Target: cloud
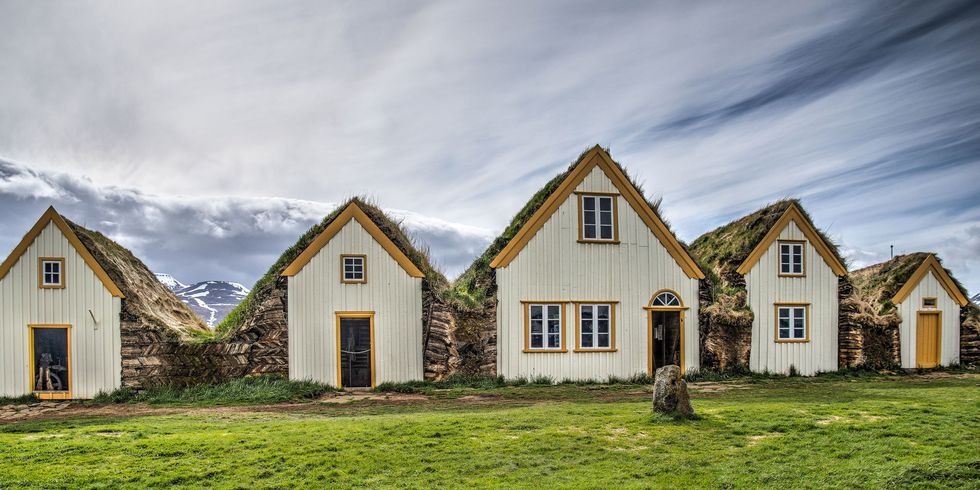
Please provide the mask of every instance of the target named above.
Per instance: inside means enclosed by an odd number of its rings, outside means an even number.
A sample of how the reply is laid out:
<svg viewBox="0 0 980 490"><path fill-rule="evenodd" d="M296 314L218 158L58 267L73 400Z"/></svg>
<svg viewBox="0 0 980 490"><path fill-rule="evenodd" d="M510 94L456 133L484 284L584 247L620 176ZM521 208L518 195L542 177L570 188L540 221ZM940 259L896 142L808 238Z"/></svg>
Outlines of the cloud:
<svg viewBox="0 0 980 490"><path fill-rule="evenodd" d="M129 248L155 271L170 273L186 283L208 280L229 280L251 284L303 233L334 209L337 204L277 198L222 197L194 198L157 196L126 188L97 186L90 180L66 174L30 170L22 166L0 160L0 222L4 223L0 248L11 249L47 205L53 204L66 216L82 225L97 229ZM404 210L386 210L400 222L420 245L429 248L437 264L450 276L460 273L486 246L492 237L492 232L477 227L462 225Z"/></svg>

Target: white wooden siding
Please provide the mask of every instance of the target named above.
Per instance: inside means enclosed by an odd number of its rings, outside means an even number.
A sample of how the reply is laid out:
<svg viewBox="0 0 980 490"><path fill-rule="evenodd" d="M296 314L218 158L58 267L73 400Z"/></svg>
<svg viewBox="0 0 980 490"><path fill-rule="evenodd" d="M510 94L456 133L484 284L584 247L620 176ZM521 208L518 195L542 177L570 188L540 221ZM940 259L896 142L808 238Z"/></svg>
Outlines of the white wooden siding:
<svg viewBox="0 0 980 490"><path fill-rule="evenodd" d="M959 362L960 350L960 306L949 295L939 282L931 270L922 279L909 295L897 307L902 320L900 327L901 367L906 368L916 368L916 340L918 311L922 310L922 297L937 297L937 309L942 312L940 359L941 365L947 365Z"/></svg>
<svg viewBox="0 0 980 490"><path fill-rule="evenodd" d="M351 219L299 273L288 279L288 351L289 375L291 379L309 379L333 385L337 385L337 354L336 311L374 311L376 382L399 382L423 379L422 344L422 318L421 279L409 276L357 221ZM367 283L362 284L342 284L340 278L340 254L366 254Z"/></svg>
<svg viewBox="0 0 980 490"><path fill-rule="evenodd" d="M42 232L0 282L0 396L19 396L32 392L29 354L30 350L28 325L43 324L71 324L71 391L74 398L90 398L101 391L110 391L120 387L121 367L121 347L119 317L121 302L119 298L114 298L52 221ZM39 289L38 284L38 257L65 257L65 289ZM98 322L93 321L92 314Z"/></svg>
<svg viewBox="0 0 980 490"><path fill-rule="evenodd" d="M806 277L778 277L778 241L774 241L755 266L745 276L748 293L748 302L754 316L750 357L750 370L761 372L787 373L793 365L801 375L809 375L838 369L838 278L794 222L790 222L779 235L779 240L793 240L806 241ZM803 343L775 343L776 332L775 303L790 303L810 303L809 320L810 341Z"/></svg>
<svg viewBox="0 0 980 490"><path fill-rule="evenodd" d="M654 293L662 289L674 289L687 309L685 313L685 361L687 370L699 367L698 334L698 281L687 276L624 198L617 196L620 245L578 243L578 197L573 194L559 208L507 267L497 269L498 299L497 319L498 347L497 362L499 374L509 378L519 377L548 376L555 380L604 380L611 376L624 377L647 373L649 356L648 335L648 313L645 309ZM585 301L618 300L616 315L616 352L574 352L574 308L570 303L567 308L566 353L524 353L524 315L521 300L552 300ZM575 190L582 192L619 192L601 169L597 166Z"/></svg>

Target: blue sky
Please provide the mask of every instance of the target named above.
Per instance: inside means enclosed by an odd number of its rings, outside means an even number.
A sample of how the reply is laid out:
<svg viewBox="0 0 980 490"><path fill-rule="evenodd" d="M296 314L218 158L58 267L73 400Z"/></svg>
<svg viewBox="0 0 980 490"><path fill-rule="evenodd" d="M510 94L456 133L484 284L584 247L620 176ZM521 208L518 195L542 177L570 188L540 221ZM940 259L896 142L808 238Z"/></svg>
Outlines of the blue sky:
<svg viewBox="0 0 980 490"><path fill-rule="evenodd" d="M682 240L690 241L704 232L783 196L800 197L819 225L831 234L855 267L886 259L892 244L898 252L935 251L972 292L980 290L980 132L980 7L978 2L385 2L0 2L0 249L9 250L48 205L121 241L159 272L170 272L185 282L219 278L251 284L302 231L348 195L365 194L403 218L451 276L463 268L542 184L592 144L607 146L653 197L664 197L663 211Z"/></svg>

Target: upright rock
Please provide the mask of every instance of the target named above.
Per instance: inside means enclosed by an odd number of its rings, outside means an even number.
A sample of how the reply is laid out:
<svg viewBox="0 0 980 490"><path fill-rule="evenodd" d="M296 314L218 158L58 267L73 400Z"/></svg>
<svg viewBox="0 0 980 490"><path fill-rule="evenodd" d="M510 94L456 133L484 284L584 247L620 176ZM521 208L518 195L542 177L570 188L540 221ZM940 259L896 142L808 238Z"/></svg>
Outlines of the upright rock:
<svg viewBox="0 0 980 490"><path fill-rule="evenodd" d="M681 415L687 417L694 416L694 411L689 396L686 383L682 378L679 366L669 365L657 369L654 383L653 406L655 412L671 415Z"/></svg>

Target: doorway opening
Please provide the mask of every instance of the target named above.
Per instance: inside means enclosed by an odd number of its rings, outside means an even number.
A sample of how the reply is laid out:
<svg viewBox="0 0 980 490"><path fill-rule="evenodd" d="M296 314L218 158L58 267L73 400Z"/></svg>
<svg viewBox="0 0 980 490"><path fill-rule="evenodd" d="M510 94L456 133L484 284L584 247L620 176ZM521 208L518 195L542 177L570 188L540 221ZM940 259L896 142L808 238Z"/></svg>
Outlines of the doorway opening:
<svg viewBox="0 0 980 490"><path fill-rule="evenodd" d="M373 326L373 313L337 313L338 337L338 386L346 388L364 387L369 388L375 386L375 364Z"/></svg>

